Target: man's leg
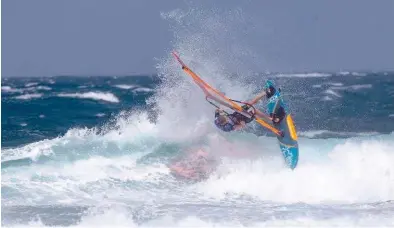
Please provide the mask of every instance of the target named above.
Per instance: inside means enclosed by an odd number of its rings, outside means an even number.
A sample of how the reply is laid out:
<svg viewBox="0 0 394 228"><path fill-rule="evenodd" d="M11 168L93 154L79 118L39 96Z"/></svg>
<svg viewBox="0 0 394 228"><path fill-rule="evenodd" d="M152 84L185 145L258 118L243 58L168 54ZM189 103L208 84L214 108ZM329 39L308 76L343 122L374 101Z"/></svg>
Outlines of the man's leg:
<svg viewBox="0 0 394 228"><path fill-rule="evenodd" d="M285 111L283 107L280 107L275 114L272 115L273 119L273 122L278 123L279 123L284 119L286 115Z"/></svg>

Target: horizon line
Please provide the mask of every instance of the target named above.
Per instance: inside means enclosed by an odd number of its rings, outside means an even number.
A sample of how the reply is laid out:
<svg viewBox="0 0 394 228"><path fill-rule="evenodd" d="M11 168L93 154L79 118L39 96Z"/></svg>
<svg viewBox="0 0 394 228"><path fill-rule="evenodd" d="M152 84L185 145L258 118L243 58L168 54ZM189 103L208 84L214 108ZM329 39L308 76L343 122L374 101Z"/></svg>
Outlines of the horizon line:
<svg viewBox="0 0 394 228"><path fill-rule="evenodd" d="M90 75L82 74L70 74L48 75L32 75L28 76L24 75L14 75L10 76L10 75L5 76L1 75L0 77L3 78L13 78L34 77L131 77L142 76L147 77L158 76L158 73L137 73L135 74L124 74L104 75L94 74ZM254 72L254 74L265 74L263 75L272 74L301 74L322 73L330 74L341 73L351 73L349 74L356 73L394 73L394 69L392 70L370 70L354 71L350 70L332 71L272 71L258 72Z"/></svg>

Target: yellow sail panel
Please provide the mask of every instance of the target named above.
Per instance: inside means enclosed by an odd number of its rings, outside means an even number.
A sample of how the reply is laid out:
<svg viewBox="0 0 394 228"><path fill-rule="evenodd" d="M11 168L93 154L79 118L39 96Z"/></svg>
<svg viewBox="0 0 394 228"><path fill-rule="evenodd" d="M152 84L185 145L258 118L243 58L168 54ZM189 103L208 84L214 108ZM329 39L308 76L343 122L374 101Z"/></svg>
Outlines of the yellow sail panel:
<svg viewBox="0 0 394 228"><path fill-rule="evenodd" d="M295 128L295 127L294 123L290 114L289 114L286 119L288 126L291 138L294 140L297 140L298 138Z"/></svg>

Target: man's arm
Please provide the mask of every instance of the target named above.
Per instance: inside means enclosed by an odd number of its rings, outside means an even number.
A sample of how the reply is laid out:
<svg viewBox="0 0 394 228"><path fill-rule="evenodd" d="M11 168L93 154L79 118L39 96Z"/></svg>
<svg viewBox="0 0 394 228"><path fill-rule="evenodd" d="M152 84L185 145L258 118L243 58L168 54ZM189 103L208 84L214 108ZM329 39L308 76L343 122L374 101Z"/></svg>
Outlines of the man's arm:
<svg viewBox="0 0 394 228"><path fill-rule="evenodd" d="M253 99L248 102L249 104L253 105L255 104L260 100L267 94L265 93L267 92L263 91L260 93Z"/></svg>

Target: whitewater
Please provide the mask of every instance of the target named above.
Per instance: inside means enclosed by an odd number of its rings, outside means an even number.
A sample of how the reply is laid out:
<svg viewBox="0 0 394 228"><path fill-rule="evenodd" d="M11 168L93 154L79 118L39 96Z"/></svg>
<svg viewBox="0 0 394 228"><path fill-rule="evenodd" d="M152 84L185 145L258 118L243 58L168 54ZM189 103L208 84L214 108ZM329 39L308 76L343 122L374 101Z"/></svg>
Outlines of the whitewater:
<svg viewBox="0 0 394 228"><path fill-rule="evenodd" d="M394 225L394 121L393 117L394 73L343 72L335 73L282 73L257 75L251 66L258 65L253 48L242 42L245 21L240 12L209 12L176 10L162 15L173 26L174 38L173 46L194 71L228 96L240 100L250 99L260 89L264 80L270 78L280 85L293 113L299 136L300 159L296 170L290 170L284 163L275 137L254 123L243 132L221 133L213 124L213 107L206 102L200 90L184 73L169 52L158 60L157 68L158 80L150 76L110 77L63 77L2 79L2 132L1 175L2 227L51 226L94 227L195 227L344 226L348 227L371 226L389 227ZM171 174L169 165L181 155L201 149L207 151L218 164L207 178L196 181L186 181Z"/></svg>

